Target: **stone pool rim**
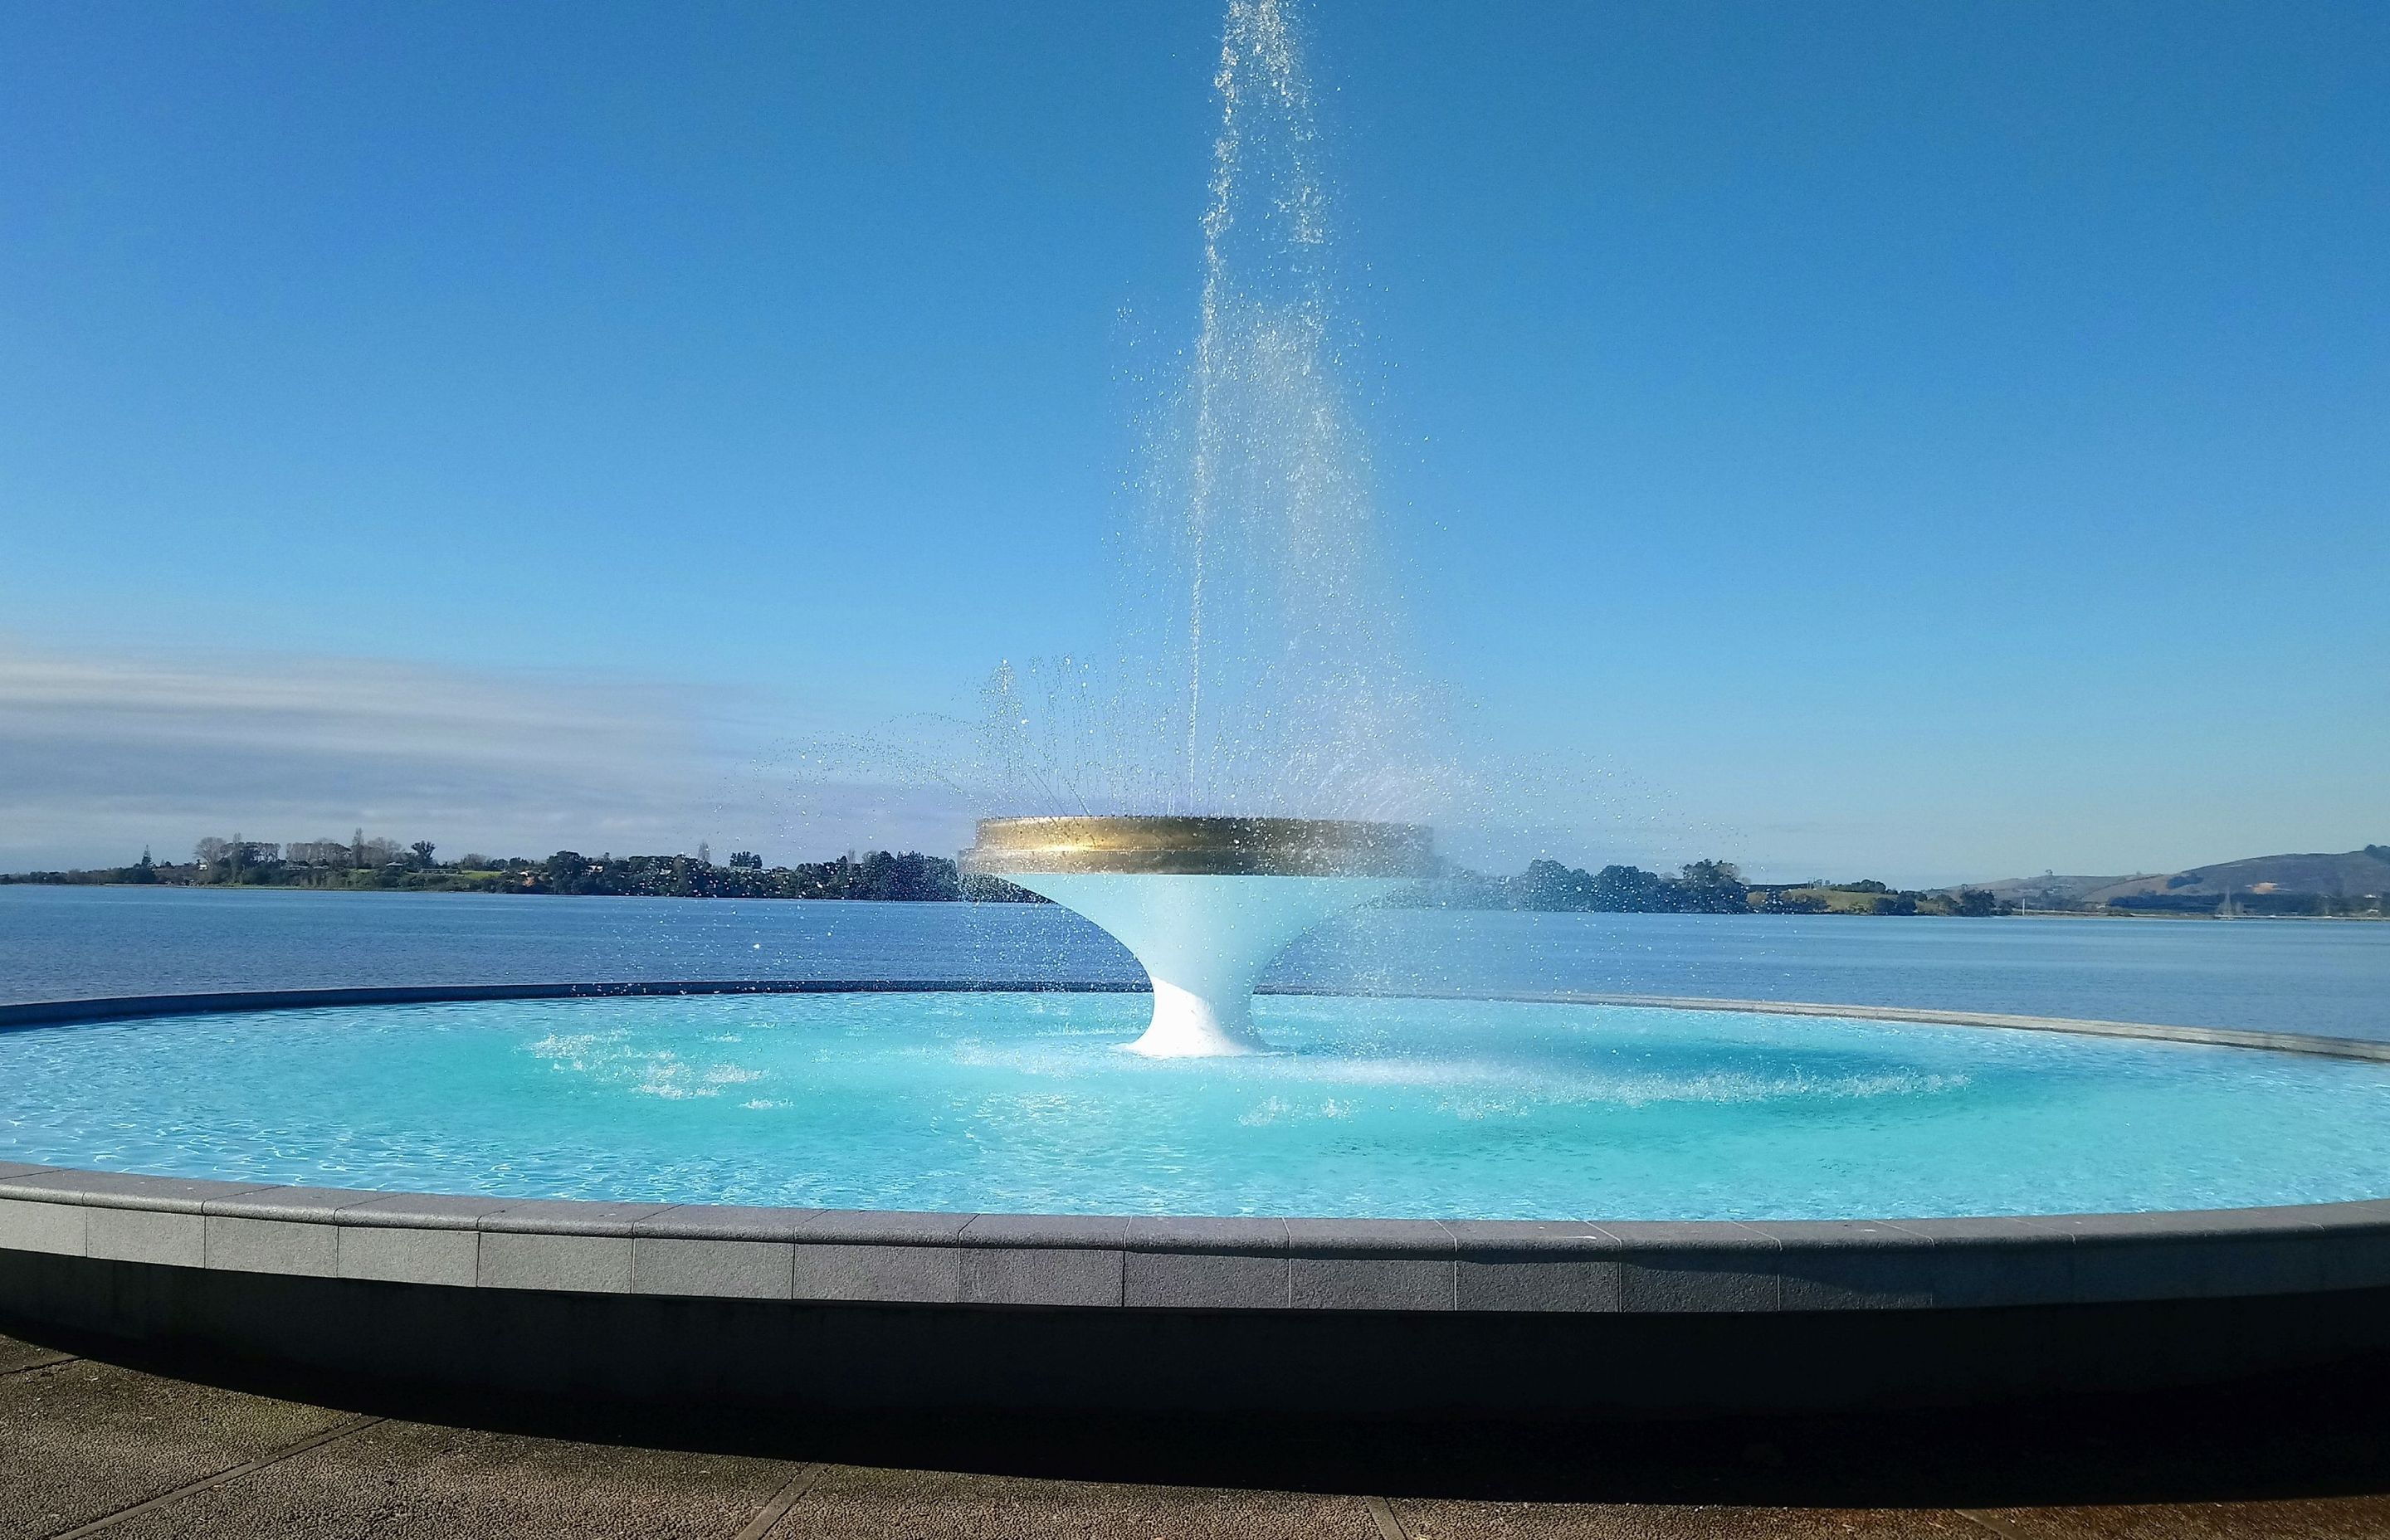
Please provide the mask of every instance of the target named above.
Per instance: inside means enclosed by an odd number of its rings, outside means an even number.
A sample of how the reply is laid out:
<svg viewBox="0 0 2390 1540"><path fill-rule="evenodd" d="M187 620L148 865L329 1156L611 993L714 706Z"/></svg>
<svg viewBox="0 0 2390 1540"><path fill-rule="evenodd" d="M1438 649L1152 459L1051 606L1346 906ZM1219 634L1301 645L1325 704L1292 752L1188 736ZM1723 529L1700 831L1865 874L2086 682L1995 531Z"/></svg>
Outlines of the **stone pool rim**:
<svg viewBox="0 0 2390 1540"><path fill-rule="evenodd" d="M256 1365L414 1390L784 1410L1383 1418L1688 1417L1972 1404L2030 1396L2185 1387L2390 1361L2390 1200L2236 1210L1908 1220L1553 1222L1082 1216L791 1210L335 1190L0 1163L0 1328L247 1374ZM251 991L0 1005L0 1031L174 1015L483 1000L816 993L1135 992L1125 983L929 980L642 982ZM2390 1044L2235 1031L1877 1007L1563 993L1454 992L1445 996L1733 1010L2088 1033L2385 1061Z"/></svg>
<svg viewBox="0 0 2390 1540"><path fill-rule="evenodd" d="M0 1162L0 1249L165 1266L473 1289L786 1301L1085 1309L1657 1314L1950 1309L2231 1298L2390 1287L2390 1199L2241 1209L1937 1218L1561 1221L1022 1214L744 1207L334 1189ZM0 1006L0 1031L193 1014L513 999L863 993L1132 993L1137 986L1105 982L802 980L626 982L251 991L45 1001ZM1551 992L1458 992L1436 996L1709 1009L2082 1033L2390 1062L2390 1043L2245 1031L1891 1007Z"/></svg>

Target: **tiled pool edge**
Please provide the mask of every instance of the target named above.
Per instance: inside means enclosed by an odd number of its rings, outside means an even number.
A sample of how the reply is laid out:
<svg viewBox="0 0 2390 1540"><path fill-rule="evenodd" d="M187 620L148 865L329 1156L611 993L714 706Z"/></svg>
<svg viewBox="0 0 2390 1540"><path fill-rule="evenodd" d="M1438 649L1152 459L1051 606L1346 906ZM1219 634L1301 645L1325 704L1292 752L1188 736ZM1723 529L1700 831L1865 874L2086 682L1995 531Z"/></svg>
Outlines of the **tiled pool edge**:
<svg viewBox="0 0 2390 1540"><path fill-rule="evenodd" d="M0 1250L205 1270L463 1288L799 1302L1263 1312L1344 1311L1649 1314L1921 1310L2237 1298L2390 1287L2390 1200L2262 1209L2057 1216L1831 1221L1557 1222L1168 1218L817 1211L374 1193L0 1165Z"/></svg>
<svg viewBox="0 0 2390 1540"><path fill-rule="evenodd" d="M0 1164L0 1250L209 1270L464 1288L800 1302L1182 1310L1679 1314L1984 1308L2241 1297L2390 1287L2390 1200L2242 1210L2009 1217L1792 1221L1448 1221L919 1213L508 1199L324 1189ZM1115 993L1128 986L940 981L670 981L264 991L0 1005L0 1029L155 1016L509 998L1045 989ZM2212 1046L2390 1059L2390 1043L1897 1008L1516 992L1500 998L1716 1008L2170 1038Z"/></svg>
<svg viewBox="0 0 2390 1540"><path fill-rule="evenodd" d="M1912 1220L1633 1222L1408 1221L906 1213L495 1199L315 1189L0 1163L0 1321L161 1351L440 1387L744 1405L1384 1416L1660 1415L1954 1404L2029 1394L2160 1388L2390 1359L2390 1200L2254 1210ZM461 999L976 988L942 982L867 985L742 982L256 993L0 1007L0 1029L135 1016ZM1569 995L1540 998L1732 1007L1736 1003ZM1888 1012L1747 1002L1749 1008L1860 1016ZM1933 1013L1945 1024L2043 1025Z"/></svg>

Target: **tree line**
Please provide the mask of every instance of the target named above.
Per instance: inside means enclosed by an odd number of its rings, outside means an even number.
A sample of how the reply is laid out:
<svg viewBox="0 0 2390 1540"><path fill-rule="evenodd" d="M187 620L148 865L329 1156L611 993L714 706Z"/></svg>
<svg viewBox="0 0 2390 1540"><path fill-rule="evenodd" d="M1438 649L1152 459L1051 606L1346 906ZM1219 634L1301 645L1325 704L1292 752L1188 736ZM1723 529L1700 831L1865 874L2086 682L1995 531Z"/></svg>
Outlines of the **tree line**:
<svg viewBox="0 0 2390 1540"><path fill-rule="evenodd" d="M738 851L718 866L704 843L696 854L588 855L563 850L545 858L493 857L476 852L441 862L434 842L366 838L361 830L349 839L279 843L211 836L197 841L190 863L159 863L148 851L128 867L0 875L0 882L507 892L584 895L913 901L1044 902L1026 891L997 879L961 876L954 860L916 852L879 852L769 868L756 853Z"/></svg>
<svg viewBox="0 0 2390 1540"><path fill-rule="evenodd" d="M1943 892L1895 889L1873 879L1843 883L1748 884L1734 863L1707 859L1685 864L1673 878L1623 864L1588 871L1541 858L1510 879L1457 869L1392 901L1407 906L1558 912L1742 914L1854 913L1878 915L1951 915L1984 918L2003 912L1992 892L1973 888Z"/></svg>
<svg viewBox="0 0 2390 1540"><path fill-rule="evenodd" d="M877 852L769 867L756 852L739 851L718 865L702 842L695 854L594 855L564 850L544 858L494 857L472 852L443 863L431 841L400 842L357 831L347 840L272 842L212 836L197 841L189 864L157 863L148 851L130 867L0 875L0 882L256 887L749 899L848 899L898 902L1046 902L1026 890L998 879L963 876L953 859L913 852ZM1882 882L1748 884L1730 861L1695 860L1671 877L1620 864L1590 871L1539 858L1516 876L1501 878L1455 867L1395 893L1386 902L1395 907L1561 912L1739 914L1756 912L1988 916L2001 911L1991 893L1978 889L1942 893L1891 890Z"/></svg>

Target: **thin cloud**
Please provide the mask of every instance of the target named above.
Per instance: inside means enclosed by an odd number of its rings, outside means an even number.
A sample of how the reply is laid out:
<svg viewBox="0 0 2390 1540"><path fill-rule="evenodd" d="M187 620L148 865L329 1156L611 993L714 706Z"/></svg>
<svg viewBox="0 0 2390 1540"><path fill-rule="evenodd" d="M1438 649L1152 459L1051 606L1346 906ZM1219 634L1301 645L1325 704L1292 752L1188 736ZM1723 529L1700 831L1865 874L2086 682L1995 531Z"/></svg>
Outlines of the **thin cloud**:
<svg viewBox="0 0 2390 1540"><path fill-rule="evenodd" d="M14 739L85 742L258 745L494 764L570 763L559 750L573 741L647 763L671 760L671 745L693 725L676 692L627 681L501 674L385 661L290 656L189 658L80 656L0 647L0 730Z"/></svg>
<svg viewBox="0 0 2390 1540"><path fill-rule="evenodd" d="M784 783L726 740L708 696L651 681L559 674L507 673L319 656L67 653L0 643L0 869L123 863L147 843L162 858L182 856L198 835L236 833L278 841L341 836L352 828L438 842L444 850L539 854L559 848L653 852L770 842L790 860L873 839L903 843L947 837L957 820L935 798L888 786Z"/></svg>

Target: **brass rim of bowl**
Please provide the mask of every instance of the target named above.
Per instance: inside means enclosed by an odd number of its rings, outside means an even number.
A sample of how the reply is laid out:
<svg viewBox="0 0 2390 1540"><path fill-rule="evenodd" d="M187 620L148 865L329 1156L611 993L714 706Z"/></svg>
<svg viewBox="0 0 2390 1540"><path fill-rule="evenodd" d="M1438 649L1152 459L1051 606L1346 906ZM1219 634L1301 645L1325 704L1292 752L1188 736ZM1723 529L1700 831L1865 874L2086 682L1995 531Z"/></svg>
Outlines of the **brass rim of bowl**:
<svg viewBox="0 0 2390 1540"><path fill-rule="evenodd" d="M1420 826L1387 822L1236 816L1016 816L982 820L977 827L977 844L962 856L962 870L971 875L1071 873L1363 877L1413 879L1430 876L1434 868L1431 830Z"/></svg>

